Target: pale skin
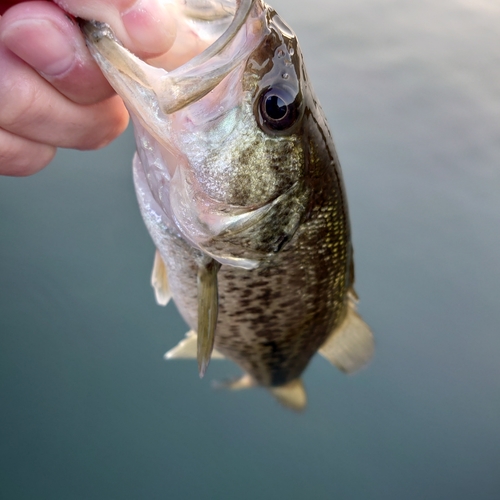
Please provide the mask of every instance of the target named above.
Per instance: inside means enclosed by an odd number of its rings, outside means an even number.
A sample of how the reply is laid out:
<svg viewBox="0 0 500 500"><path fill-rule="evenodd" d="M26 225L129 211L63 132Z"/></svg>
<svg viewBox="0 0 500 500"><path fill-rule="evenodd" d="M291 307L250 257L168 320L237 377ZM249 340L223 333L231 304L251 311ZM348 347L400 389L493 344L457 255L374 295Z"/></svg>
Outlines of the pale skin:
<svg viewBox="0 0 500 500"><path fill-rule="evenodd" d="M45 1L11 2L0 2L0 130L0 175L23 176L34 174L50 163L59 147L89 150L105 146L122 133L128 124L128 114L121 100L113 91L90 56L78 26L67 13L87 19L97 19L108 23L125 46L142 58L161 56L170 49L176 37L176 25L166 6L157 0L58 0L54 3Z"/></svg>

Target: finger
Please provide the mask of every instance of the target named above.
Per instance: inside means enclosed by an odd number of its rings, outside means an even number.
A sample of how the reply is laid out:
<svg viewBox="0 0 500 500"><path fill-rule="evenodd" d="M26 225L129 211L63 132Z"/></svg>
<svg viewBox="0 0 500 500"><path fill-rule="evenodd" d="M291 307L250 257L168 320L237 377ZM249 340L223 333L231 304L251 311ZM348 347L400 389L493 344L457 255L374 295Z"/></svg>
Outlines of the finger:
<svg viewBox="0 0 500 500"><path fill-rule="evenodd" d="M53 146L80 149L96 149L107 144L124 130L128 122L128 114L120 98L116 96L96 104L84 106L76 104L62 95L48 83L39 77L35 71L7 49L0 47L0 119L0 127L12 133L33 141L48 144Z"/></svg>
<svg viewBox="0 0 500 500"><path fill-rule="evenodd" d="M88 51L78 26L56 5L46 2L30 2L12 7L0 20L0 42L31 66L64 95L76 103L91 104L109 98L114 92L104 77Z"/></svg>
<svg viewBox="0 0 500 500"><path fill-rule="evenodd" d="M0 2L0 15L3 15L7 9L8 9L14 5L20 3L20 1L25 1L23 0L2 0L4 1Z"/></svg>
<svg viewBox="0 0 500 500"><path fill-rule="evenodd" d="M56 154L56 148L45 144L37 143L10 133L4 130L0 129L0 175L21 176L32 175L48 165Z"/></svg>
<svg viewBox="0 0 500 500"><path fill-rule="evenodd" d="M118 39L130 50L143 59L158 56L169 50L175 40L176 32L176 24L174 16L169 14L173 6L161 0L89 0L85 2L78 0L55 0L63 9L75 16L90 20L96 20L108 23L114 31Z"/></svg>

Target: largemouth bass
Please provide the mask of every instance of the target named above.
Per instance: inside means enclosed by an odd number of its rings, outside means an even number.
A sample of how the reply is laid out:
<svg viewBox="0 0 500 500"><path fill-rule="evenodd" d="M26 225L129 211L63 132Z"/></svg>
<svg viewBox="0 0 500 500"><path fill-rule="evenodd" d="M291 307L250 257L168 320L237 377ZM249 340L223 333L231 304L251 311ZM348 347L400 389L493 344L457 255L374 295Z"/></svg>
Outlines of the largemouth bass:
<svg viewBox="0 0 500 500"><path fill-rule="evenodd" d="M227 384L233 388L261 385L270 389L280 401L291 408L302 409L307 402L300 376L317 351L344 372L353 372L369 360L373 352L373 335L356 311L353 254L346 197L339 162L326 120L308 78L296 36L278 14L260 0L216 1L179 1L176 14L194 36L203 31L203 37L197 41L208 48L177 68L168 70L143 62L120 44L107 24L88 22L83 27L90 50L106 77L125 102L133 120L138 151L133 162L134 180L141 213L157 249L152 279L158 302L165 305L171 296L191 330L166 358L197 357L201 377L211 357L226 357L237 363L246 373L240 380Z"/></svg>

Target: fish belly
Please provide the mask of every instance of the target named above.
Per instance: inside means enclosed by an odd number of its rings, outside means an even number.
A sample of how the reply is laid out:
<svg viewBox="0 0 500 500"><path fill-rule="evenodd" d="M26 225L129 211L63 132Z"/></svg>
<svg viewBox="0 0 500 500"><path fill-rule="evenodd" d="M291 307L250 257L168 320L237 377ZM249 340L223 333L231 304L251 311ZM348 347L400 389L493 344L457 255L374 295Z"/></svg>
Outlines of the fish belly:
<svg viewBox="0 0 500 500"><path fill-rule="evenodd" d="M299 228L291 242L280 252L257 268L249 270L223 265L218 274L219 308L214 347L226 357L234 361L261 386L282 386L299 377L312 357L343 318L345 312L347 250L338 253L335 259L322 259L318 252L318 236L328 230L328 221L318 212ZM172 296L181 314L191 329L196 330L198 305L197 290L197 274L203 254L184 240L153 198L147 186L140 162L137 157L134 163L134 177L141 213L166 266Z"/></svg>

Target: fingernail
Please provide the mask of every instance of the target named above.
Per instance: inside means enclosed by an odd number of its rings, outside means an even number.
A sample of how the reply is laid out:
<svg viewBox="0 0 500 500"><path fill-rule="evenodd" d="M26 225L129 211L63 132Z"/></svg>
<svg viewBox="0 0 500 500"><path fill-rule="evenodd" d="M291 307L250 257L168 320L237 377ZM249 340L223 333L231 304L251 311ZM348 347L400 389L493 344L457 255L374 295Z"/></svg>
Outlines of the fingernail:
<svg viewBox="0 0 500 500"><path fill-rule="evenodd" d="M122 21L129 35L137 45L136 49L151 55L157 55L162 54L170 49L175 39L176 33L176 26L174 18L170 15L164 5L154 0L138 0L131 8L122 14Z"/></svg>
<svg viewBox="0 0 500 500"><path fill-rule="evenodd" d="M50 77L56 77L64 75L74 65L76 58L76 50L68 38L61 32L60 28L48 20L40 19L25 19L14 22L3 30L2 41L10 50L40 73Z"/></svg>

